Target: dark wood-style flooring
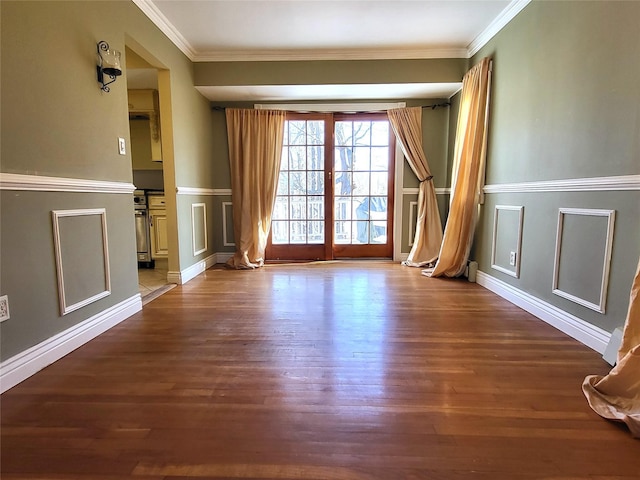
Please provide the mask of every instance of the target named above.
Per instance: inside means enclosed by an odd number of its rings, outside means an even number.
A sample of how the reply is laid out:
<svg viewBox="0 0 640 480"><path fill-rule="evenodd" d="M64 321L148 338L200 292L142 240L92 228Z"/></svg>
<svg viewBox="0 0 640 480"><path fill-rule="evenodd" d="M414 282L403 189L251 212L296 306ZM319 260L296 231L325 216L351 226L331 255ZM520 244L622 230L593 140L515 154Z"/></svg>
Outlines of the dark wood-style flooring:
<svg viewBox="0 0 640 480"><path fill-rule="evenodd" d="M363 261L268 266L256 272L212 269L147 304L142 311L1 396L1 479L30 479L226 479L383 480L406 479L510 479L638 479L640 475L640 444L620 425L603 420L590 410L581 392L581 382L587 374L605 374L610 369L600 355L479 286L462 280L429 279L418 270L392 263Z"/></svg>

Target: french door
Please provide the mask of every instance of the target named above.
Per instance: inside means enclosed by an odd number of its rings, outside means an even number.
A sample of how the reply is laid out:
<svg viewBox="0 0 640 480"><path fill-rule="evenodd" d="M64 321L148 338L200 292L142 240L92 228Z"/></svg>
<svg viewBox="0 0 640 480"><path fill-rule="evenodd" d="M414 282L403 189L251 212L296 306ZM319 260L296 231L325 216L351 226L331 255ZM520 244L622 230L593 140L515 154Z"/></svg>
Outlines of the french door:
<svg viewBox="0 0 640 480"><path fill-rule="evenodd" d="M392 232L393 220L393 183L395 140L385 113L377 114L288 114L285 126L283 153L269 241L266 254L267 260L294 260L374 257L391 258L393 254Z"/></svg>

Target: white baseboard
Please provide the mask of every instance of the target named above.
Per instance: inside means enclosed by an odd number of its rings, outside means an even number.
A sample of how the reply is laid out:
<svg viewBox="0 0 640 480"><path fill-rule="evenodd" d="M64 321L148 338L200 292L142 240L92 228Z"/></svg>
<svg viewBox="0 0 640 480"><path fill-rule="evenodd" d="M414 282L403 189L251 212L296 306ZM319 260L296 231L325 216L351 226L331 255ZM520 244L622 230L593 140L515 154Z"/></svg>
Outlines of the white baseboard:
<svg viewBox="0 0 640 480"><path fill-rule="evenodd" d="M479 270L476 277L477 283L549 324L601 354L605 351L611 336L608 332L531 295Z"/></svg>
<svg viewBox="0 0 640 480"><path fill-rule="evenodd" d="M137 294L48 339L8 359L0 364L0 393L9 389L106 331L142 309L141 294Z"/></svg>
<svg viewBox="0 0 640 480"><path fill-rule="evenodd" d="M180 285L186 283L215 264L219 263L218 256L221 254L213 254L202 260L197 262L184 270L178 271L169 271L167 274L167 281L170 283L175 283Z"/></svg>

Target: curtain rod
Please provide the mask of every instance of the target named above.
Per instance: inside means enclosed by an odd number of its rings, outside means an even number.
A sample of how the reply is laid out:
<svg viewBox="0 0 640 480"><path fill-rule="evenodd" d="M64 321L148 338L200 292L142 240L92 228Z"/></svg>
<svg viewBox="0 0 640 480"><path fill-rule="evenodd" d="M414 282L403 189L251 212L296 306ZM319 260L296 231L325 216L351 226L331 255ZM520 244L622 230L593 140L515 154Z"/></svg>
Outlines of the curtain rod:
<svg viewBox="0 0 640 480"><path fill-rule="evenodd" d="M427 108L431 108L433 111L437 108L443 108L450 107L451 103L450 102L446 102L442 103L425 105L416 105L424 109ZM211 108L214 111L225 111L226 108L235 108L233 107L225 107L217 105L212 105ZM353 114L362 113L371 113L371 111L364 111L358 112L354 111L354 112L351 111L347 113L355 113ZM299 113L293 110L287 112L294 113ZM306 111L306 113L317 113L312 111ZM385 110L379 110L382 111L387 111ZM321 113L326 113L325 111Z"/></svg>

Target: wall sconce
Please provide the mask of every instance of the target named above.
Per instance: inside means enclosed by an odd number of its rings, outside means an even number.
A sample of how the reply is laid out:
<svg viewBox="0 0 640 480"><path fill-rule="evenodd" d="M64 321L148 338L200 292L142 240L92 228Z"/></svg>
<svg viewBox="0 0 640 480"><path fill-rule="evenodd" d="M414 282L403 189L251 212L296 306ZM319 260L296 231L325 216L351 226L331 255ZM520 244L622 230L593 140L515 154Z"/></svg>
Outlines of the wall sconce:
<svg viewBox="0 0 640 480"><path fill-rule="evenodd" d="M110 90L108 85L116 81L117 77L122 74L121 64L120 62L121 54L119 51L110 49L108 43L104 41L100 41L97 45L98 60L97 71L97 78L99 83L101 83L101 90L108 93ZM106 76L111 80L105 82L105 76Z"/></svg>

